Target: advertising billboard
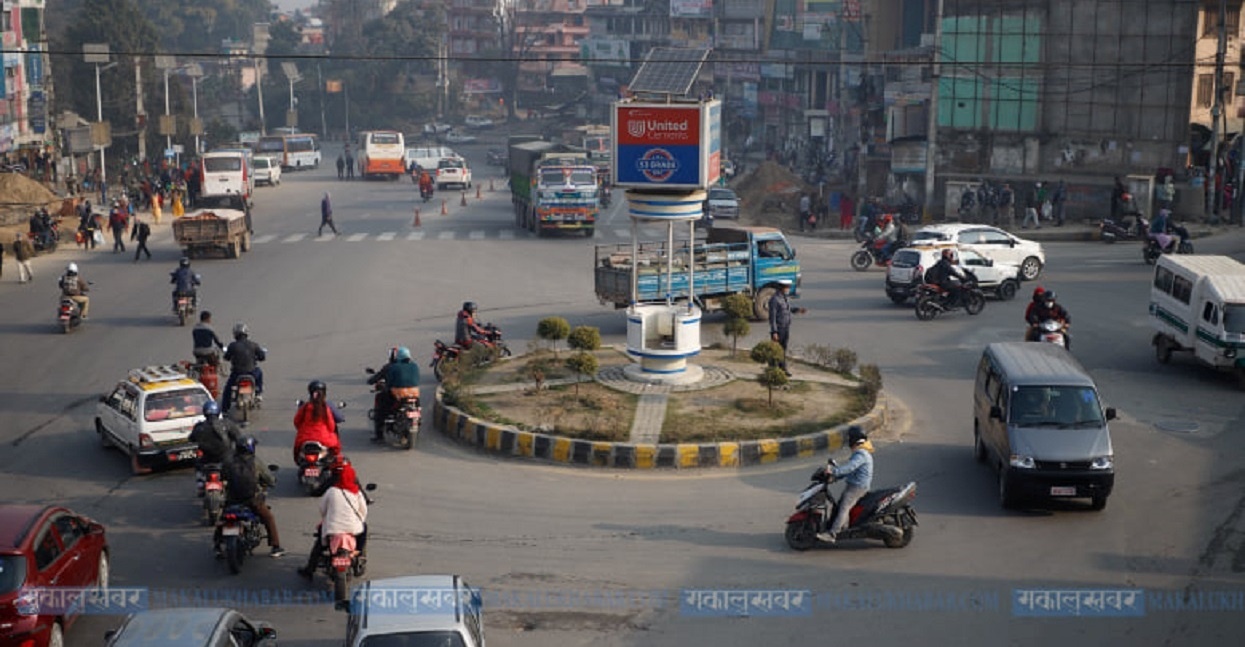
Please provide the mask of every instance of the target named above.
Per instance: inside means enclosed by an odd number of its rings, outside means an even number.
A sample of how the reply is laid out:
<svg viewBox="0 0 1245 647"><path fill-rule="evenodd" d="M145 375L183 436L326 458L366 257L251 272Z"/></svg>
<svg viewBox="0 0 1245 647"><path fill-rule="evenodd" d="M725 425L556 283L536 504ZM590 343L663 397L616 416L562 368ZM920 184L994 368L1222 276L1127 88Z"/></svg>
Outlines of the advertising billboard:
<svg viewBox="0 0 1245 647"><path fill-rule="evenodd" d="M615 103L613 112L614 150L612 157L616 185L624 188L655 189L705 189L717 180L721 152L720 100L689 104L674 104L623 102Z"/></svg>

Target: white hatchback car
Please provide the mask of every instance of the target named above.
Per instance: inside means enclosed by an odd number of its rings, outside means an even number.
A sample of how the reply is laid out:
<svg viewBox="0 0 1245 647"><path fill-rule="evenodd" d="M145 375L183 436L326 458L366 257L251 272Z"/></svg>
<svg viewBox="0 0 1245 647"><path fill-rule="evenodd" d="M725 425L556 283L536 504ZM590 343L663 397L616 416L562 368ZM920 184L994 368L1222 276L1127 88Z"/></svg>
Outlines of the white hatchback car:
<svg viewBox="0 0 1245 647"><path fill-rule="evenodd" d="M895 303L900 305L915 295L917 287L924 281L924 275L938 260L943 249L956 248L959 261L958 266L973 273L977 277L979 288L988 293L992 293L1002 300L1010 300L1014 298L1020 287L1020 266L1013 263L995 262L970 249L960 248L951 244L926 244L902 248L895 252L888 267L885 282L885 293Z"/></svg>
<svg viewBox="0 0 1245 647"><path fill-rule="evenodd" d="M438 163L435 176L436 189L441 190L452 185L465 189L472 188L472 173L470 167L464 159L456 157L442 158Z"/></svg>
<svg viewBox="0 0 1245 647"><path fill-rule="evenodd" d="M277 160L271 157L263 156L256 156L254 160L253 168L255 177L255 184L266 184L272 186L280 185L282 170L280 164Z"/></svg>
<svg viewBox="0 0 1245 647"><path fill-rule="evenodd" d="M353 590L346 627L346 647L389 646L485 647L481 594L456 575L416 575L372 580L361 584Z"/></svg>
<svg viewBox="0 0 1245 647"><path fill-rule="evenodd" d="M132 473L141 474L156 468L191 464L198 458L198 447L188 439L193 427L204 418L202 414L203 406L212 397L204 385L192 379L178 366L149 366L129 371L128 379L119 382L109 394L100 397L95 420L96 430L104 447L114 446L129 455Z"/></svg>
<svg viewBox="0 0 1245 647"><path fill-rule="evenodd" d="M484 116L472 115L468 115L464 121L465 126L469 128L480 129L492 128L494 125L494 121L490 118Z"/></svg>
<svg viewBox="0 0 1245 647"><path fill-rule="evenodd" d="M1005 231L992 226L971 224L956 223L931 225L920 228L912 236L912 244L918 244L924 242L947 242L954 243L961 249L969 249L997 262L1013 263L1019 265L1022 280L1029 281L1036 279L1041 273L1045 263L1045 255L1042 247L1039 243L1017 237Z"/></svg>

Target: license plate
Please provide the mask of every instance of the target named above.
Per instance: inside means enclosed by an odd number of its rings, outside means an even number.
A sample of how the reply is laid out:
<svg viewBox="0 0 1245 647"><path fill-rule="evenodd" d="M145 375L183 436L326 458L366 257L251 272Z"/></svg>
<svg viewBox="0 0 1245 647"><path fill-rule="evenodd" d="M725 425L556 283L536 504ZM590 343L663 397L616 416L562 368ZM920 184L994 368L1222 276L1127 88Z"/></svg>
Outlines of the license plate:
<svg viewBox="0 0 1245 647"><path fill-rule="evenodd" d="M239 394L245 394L249 395L252 391L252 387L249 385L239 385L238 390Z"/></svg>
<svg viewBox="0 0 1245 647"><path fill-rule="evenodd" d="M60 320L65 321L69 320L70 317L67 315L60 315L59 318Z"/></svg>
<svg viewBox="0 0 1245 647"><path fill-rule="evenodd" d="M183 450L179 452L172 452L168 453L168 459L171 461L180 461L193 459L197 457L197 450L193 449L186 450Z"/></svg>
<svg viewBox="0 0 1245 647"><path fill-rule="evenodd" d="M222 535L227 536L238 536L242 533L240 527L236 526L226 526L222 528Z"/></svg>
<svg viewBox="0 0 1245 647"><path fill-rule="evenodd" d="M347 568L351 565L351 558L343 556L336 556L332 558L332 566L338 570L343 570Z"/></svg>
<svg viewBox="0 0 1245 647"><path fill-rule="evenodd" d="M1050 496L1076 496L1076 488L1073 486L1054 486L1050 488Z"/></svg>
<svg viewBox="0 0 1245 647"><path fill-rule="evenodd" d="M205 484L205 491L218 491L223 490L223 484L216 482L209 482Z"/></svg>
<svg viewBox="0 0 1245 647"><path fill-rule="evenodd" d="M321 470L315 467L308 467L305 472L305 476L309 478L316 478L320 476Z"/></svg>
<svg viewBox="0 0 1245 647"><path fill-rule="evenodd" d="M420 411L416 410L407 411L407 417L411 419L417 419L420 415Z"/></svg>

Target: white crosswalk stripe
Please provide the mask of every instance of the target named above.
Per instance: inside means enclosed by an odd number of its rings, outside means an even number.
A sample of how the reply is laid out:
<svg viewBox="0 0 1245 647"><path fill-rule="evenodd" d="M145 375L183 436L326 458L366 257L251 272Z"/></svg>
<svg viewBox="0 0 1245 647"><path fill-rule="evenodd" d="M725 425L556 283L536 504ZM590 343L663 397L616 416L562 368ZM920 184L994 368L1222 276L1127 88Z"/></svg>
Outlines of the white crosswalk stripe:
<svg viewBox="0 0 1245 647"><path fill-rule="evenodd" d="M418 240L422 240L424 237L424 231L414 231L416 232L411 232L406 236L406 240L411 241Z"/></svg>
<svg viewBox="0 0 1245 647"><path fill-rule="evenodd" d="M259 236L252 239L252 244L261 244L270 242L276 238L276 236L272 234L267 234L265 235Z"/></svg>
<svg viewBox="0 0 1245 647"><path fill-rule="evenodd" d="M515 233L513 229L504 229L498 231L498 238L501 240L513 240L515 237Z"/></svg>
<svg viewBox="0 0 1245 647"><path fill-rule="evenodd" d="M291 243L298 242L306 238L307 234L303 233L297 233L289 236L282 240L282 242L287 243Z"/></svg>
<svg viewBox="0 0 1245 647"><path fill-rule="evenodd" d="M454 238L455 232L451 231L443 231L438 234L437 238L440 240L451 240Z"/></svg>
<svg viewBox="0 0 1245 647"><path fill-rule="evenodd" d="M430 232L420 229L404 233L391 231L377 233L357 232L339 236L345 240L352 242L381 241L393 241L401 238L407 241L419 241L428 239L443 240L462 240L479 241L492 239L508 241L519 239L534 239L538 237L525 230L508 227L501 227L493 229L456 230L452 229ZM277 241L284 243L295 243L305 241L325 242L339 237L329 234L318 236L306 233L294 233L290 234L266 234L252 238L252 244L262 244ZM596 241L629 241L631 233L630 229L620 228L598 229ZM641 240L663 240L667 233L659 229L650 227L640 229ZM169 238L153 239L152 245L175 244L175 240ZM687 238L684 232L675 230L676 241ZM1090 264L1107 264L1113 261L1100 260Z"/></svg>
<svg viewBox="0 0 1245 647"><path fill-rule="evenodd" d="M355 233L347 237L348 242L358 242L362 240L367 237L367 233Z"/></svg>
<svg viewBox="0 0 1245 647"><path fill-rule="evenodd" d="M384 232L377 236L377 241L387 241L395 239L396 233L394 232Z"/></svg>
<svg viewBox="0 0 1245 647"><path fill-rule="evenodd" d="M482 230L472 230L468 236L469 240L484 240L486 232Z"/></svg>

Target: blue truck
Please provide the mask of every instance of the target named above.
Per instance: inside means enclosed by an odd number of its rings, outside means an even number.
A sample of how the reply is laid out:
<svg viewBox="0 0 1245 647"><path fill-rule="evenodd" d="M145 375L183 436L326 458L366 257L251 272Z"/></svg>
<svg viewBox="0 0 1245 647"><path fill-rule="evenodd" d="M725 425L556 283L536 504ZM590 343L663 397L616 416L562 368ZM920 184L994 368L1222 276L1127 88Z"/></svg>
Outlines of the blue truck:
<svg viewBox="0 0 1245 647"><path fill-rule="evenodd" d="M733 294L745 294L753 300L755 319L767 320L769 300L778 289L778 282L785 279L792 281L791 296L798 296L801 274L795 251L779 229L767 227L710 228L706 239L689 247L686 241L676 241L674 249L669 251L666 241L639 243L637 257L632 259L633 249L631 243L596 246L594 268L595 292L601 303L623 308L632 304L632 267L639 266L636 303L659 303L687 298L689 293L687 267L690 259L693 264L694 300L706 312L720 310L726 297ZM673 260L674 276L668 281L666 272L669 260Z"/></svg>

